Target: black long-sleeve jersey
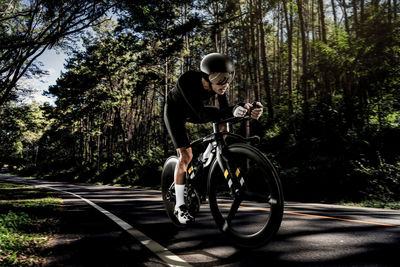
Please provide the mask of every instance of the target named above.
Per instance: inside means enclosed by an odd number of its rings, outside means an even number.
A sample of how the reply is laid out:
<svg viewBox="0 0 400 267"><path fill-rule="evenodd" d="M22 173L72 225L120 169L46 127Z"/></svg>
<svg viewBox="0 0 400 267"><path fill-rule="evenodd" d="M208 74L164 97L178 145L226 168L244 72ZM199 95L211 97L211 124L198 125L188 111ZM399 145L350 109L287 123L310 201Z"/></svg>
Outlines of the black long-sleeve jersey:
<svg viewBox="0 0 400 267"><path fill-rule="evenodd" d="M228 105L228 100L226 94L218 95L219 110L212 106L207 106L203 103L217 94L212 90L208 91L204 89L202 82L202 72L189 71L180 76L175 88L169 92L167 102L169 106L174 106L175 110L180 109L180 115L186 116L185 117L188 121L200 123L216 120L223 118L232 116L233 106Z"/></svg>

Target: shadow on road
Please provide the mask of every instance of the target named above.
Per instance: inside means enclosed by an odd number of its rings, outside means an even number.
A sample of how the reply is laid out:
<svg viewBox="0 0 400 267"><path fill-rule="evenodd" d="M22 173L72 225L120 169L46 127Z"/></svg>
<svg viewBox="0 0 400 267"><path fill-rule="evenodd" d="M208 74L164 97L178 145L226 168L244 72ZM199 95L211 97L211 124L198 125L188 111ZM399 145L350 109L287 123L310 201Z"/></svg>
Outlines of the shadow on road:
<svg viewBox="0 0 400 267"><path fill-rule="evenodd" d="M207 205L202 205L194 226L183 229L175 228L167 217L158 191L138 190L113 187L32 181L32 183L56 187L89 199L127 222L137 229L195 266L367 266L397 266L400 247L400 228L333 220L289 214L285 214L282 225L275 239L266 246L255 250L240 250L234 247L215 226ZM82 201L69 194L61 194L64 202L59 238L53 241L48 250L53 265L106 266L165 266L159 259L122 230L117 225L102 214ZM392 217L392 221L400 216L397 211L385 211L374 213L368 210L357 210L335 207L310 206L301 203L287 206L292 210L299 212L352 219L377 220Z"/></svg>

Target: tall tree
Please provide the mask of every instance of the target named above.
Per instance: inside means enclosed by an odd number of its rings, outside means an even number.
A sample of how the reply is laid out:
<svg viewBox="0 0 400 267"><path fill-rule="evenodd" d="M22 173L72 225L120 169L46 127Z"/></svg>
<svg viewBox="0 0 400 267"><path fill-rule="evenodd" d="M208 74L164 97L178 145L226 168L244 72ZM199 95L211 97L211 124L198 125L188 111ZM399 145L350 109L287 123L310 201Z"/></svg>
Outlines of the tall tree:
<svg viewBox="0 0 400 267"><path fill-rule="evenodd" d="M288 68L288 76L287 80L288 94L288 100L289 114L293 114L293 79L293 44L293 5L291 1L285 0L283 4L283 7L286 25L287 38L288 54L288 60L287 64ZM288 7L289 5L289 9L288 11Z"/></svg>
<svg viewBox="0 0 400 267"><path fill-rule="evenodd" d="M309 116L309 93L307 84L308 66L308 57L307 52L308 48L307 43L307 38L306 33L304 16L303 9L303 1L301 1L297 0L297 4L299 20L299 26L301 35L302 61L302 69L303 73L301 79L301 83L303 94L303 101L304 101L303 105L304 121L307 123Z"/></svg>
<svg viewBox="0 0 400 267"><path fill-rule="evenodd" d="M258 24L260 29L260 33L261 55L261 60L263 68L263 78L267 100L268 116L269 121L272 122L274 119L274 114L272 98L272 94L270 85L268 61L266 49L267 49L265 41L265 35L263 15L263 8L262 1L258 0L258 9L257 7L258 15Z"/></svg>
<svg viewBox="0 0 400 267"><path fill-rule="evenodd" d="M67 1L36 0L20 1L8 0L1 5L0 15L0 24L9 30L1 31L0 46L0 109L9 97L13 90L17 89L18 81L25 75L41 73L35 64L38 57L48 49L60 44L68 38L95 24L113 5L107 1L98 0L82 1L77 1L73 0Z"/></svg>

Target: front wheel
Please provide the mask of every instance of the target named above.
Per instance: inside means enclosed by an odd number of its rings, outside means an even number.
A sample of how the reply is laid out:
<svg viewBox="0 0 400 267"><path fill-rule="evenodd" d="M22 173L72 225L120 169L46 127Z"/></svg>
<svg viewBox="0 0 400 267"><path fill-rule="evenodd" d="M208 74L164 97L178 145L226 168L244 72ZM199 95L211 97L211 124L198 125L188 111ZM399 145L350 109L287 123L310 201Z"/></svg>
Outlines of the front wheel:
<svg viewBox="0 0 400 267"><path fill-rule="evenodd" d="M228 164L232 174L238 183L240 191L236 194L232 193L229 187L228 170L221 170L217 160L214 161L210 169L208 180L208 189L210 209L219 229L226 234L231 241L239 247L248 248L255 248L266 244L275 234L278 230L280 226L283 214L283 196L281 184L278 176L273 166L265 156L257 149L249 145L240 143L228 146L224 152L224 157L228 158Z"/></svg>

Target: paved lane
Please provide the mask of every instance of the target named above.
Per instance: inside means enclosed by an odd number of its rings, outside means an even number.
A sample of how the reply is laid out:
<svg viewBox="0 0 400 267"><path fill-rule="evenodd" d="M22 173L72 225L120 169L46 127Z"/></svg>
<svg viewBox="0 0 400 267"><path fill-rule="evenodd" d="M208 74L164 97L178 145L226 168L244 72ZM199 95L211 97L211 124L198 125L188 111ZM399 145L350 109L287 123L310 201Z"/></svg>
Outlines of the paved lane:
<svg viewBox="0 0 400 267"><path fill-rule="evenodd" d="M0 174L0 180L8 179L43 186L49 186L76 194L95 203L104 209L112 213L160 244L193 266L372 266L399 266L400 262L398 258L400 251L400 211L377 209L347 207L332 205L297 203L286 203L285 213L281 227L275 239L265 247L249 251L241 251L232 246L217 229L213 221L207 205L203 205L194 226L184 229L176 229L170 222L164 211L159 191L149 190L135 190L126 188L62 183L10 178ZM138 251L144 250L148 253L147 249L142 246L135 246Z"/></svg>

